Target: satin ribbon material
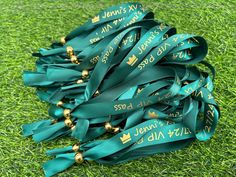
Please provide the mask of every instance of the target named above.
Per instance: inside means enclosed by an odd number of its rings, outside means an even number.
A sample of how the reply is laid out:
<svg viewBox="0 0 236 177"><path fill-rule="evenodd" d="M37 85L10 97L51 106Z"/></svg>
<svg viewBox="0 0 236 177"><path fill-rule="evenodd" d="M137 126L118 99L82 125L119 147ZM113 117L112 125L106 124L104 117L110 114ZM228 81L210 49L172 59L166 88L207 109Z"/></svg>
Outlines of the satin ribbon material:
<svg viewBox="0 0 236 177"><path fill-rule="evenodd" d="M174 151L185 147L195 140L205 141L211 138L214 132L220 116L220 110L212 95L215 72L214 67L207 62L203 60L207 54L208 49L206 41L201 36L186 34L176 34L176 29L167 25L154 20L153 13L145 10L140 3L127 3L111 7L99 13L80 27L74 30L64 38L64 43L54 42L49 49L41 49L33 55L38 57L36 64L36 71L24 71L23 78L25 85L37 88L37 94L40 99L51 104L48 112L51 119L26 124L22 126L24 136L32 136L35 142L48 141L66 136L74 137L80 144L77 150L72 146L46 151L48 155L56 158L47 162L43 166L46 176L52 176L72 166L76 161L77 152L81 154L84 160L93 161L104 164L117 164L158 153ZM198 68L193 64L204 64L212 74L212 80L209 73ZM109 132L114 135L107 139L97 140L102 135Z"/></svg>

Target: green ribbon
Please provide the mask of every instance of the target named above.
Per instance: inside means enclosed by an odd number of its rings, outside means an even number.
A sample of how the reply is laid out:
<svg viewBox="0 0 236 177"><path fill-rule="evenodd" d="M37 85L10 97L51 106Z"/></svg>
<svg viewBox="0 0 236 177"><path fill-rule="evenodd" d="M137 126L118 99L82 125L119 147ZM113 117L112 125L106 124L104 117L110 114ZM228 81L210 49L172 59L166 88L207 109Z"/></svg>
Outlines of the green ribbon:
<svg viewBox="0 0 236 177"><path fill-rule="evenodd" d="M195 51L201 50L204 51L199 56L194 53L192 53L196 56L193 58L191 58L190 64L195 60L203 59L203 55L204 57L206 54L206 44L204 40L200 37L196 37L191 35L174 35L167 39L169 41L171 41L168 43L173 44L170 42L174 42L173 43L178 46L174 49L176 52L176 48L179 48L179 44L181 43L181 48L182 50L184 45L183 41L187 41L185 46L184 49L189 48L187 47L192 48L194 45L198 50ZM168 30L162 30L166 27L157 26L159 27L154 27L149 31L145 34L147 34L146 36L144 35L142 39L150 40L148 36L152 35L153 38L153 34L155 30L158 37L159 34L159 31L156 30L165 31L162 33L164 36L165 32L169 31L169 28L166 28ZM158 55L159 49L164 47L165 46L167 47L165 48L163 48L167 51L173 49L172 45L165 45L168 44L167 42L163 42L157 51L157 53L154 49L149 55L155 54ZM87 84L87 88L95 88L96 91L96 86L91 87L91 85L89 85L89 83L97 83L95 82L89 82L91 81L95 81L97 80L93 79L95 77L91 77L88 84ZM196 40L195 38L198 38L200 42L197 41L197 43L201 46L197 47L199 46L195 44L191 44L194 43L190 40L194 38ZM133 50L135 51L135 49L140 47L141 44L142 46L143 41L140 42L142 42L139 46L139 43L137 43L133 49L129 52L132 54ZM103 62L102 61L101 59L97 65L96 66L95 71L96 73L96 68L102 69L102 67L98 64ZM161 58L168 52L163 52L162 55L159 56L159 58ZM116 38L110 43L114 44L114 42L113 41L118 41L117 38ZM85 113L85 116L88 117L90 116L89 113ZM82 104L80 107L80 113L81 115L81 110L83 106ZM153 60L152 65L156 63L155 58L154 61ZM88 112L90 110L87 108L84 110ZM109 112L110 116L111 115L115 112ZM61 110L61 117L63 117L63 113ZM127 32L127 30L125 30L122 34ZM122 35L118 35L120 39L122 36ZM108 81L106 81L106 83L111 83ZM106 115L99 115L102 116L108 116ZM183 61L179 61L180 64ZM95 107L97 107L98 104L97 103ZM136 68L137 68L140 66L138 65ZM87 104L89 104L90 105L88 101ZM106 47L109 48L110 46ZM157 46L155 49L158 48ZM106 53L106 49L105 52L103 53ZM153 45L155 43L154 41ZM149 47L152 48L152 46ZM204 50L201 49L204 48ZM126 56L125 60L127 58ZM118 73L116 72L115 72L113 73ZM100 76L97 77L100 78ZM103 106L103 104L100 105ZM127 64L127 59L126 62ZM134 72L135 74L135 69ZM85 97L86 99L86 94ZM80 102L81 103L84 101Z"/></svg>
<svg viewBox="0 0 236 177"><path fill-rule="evenodd" d="M140 3L127 3L111 7L101 12L65 37L65 44L54 42L49 49L41 49L33 55L39 57L36 63L36 72L25 71L23 77L25 85L37 88L37 94L41 100L51 103L48 113L52 119L26 124L22 126L24 136L32 136L35 142L49 141L59 137L70 136L80 141L79 149L74 149L74 145L47 151L48 155L56 157L43 165L46 176L52 176L64 170L73 165L78 154L83 156L84 160L93 160L103 164L116 164L158 153L174 151L182 148L188 145L194 140L206 141L212 137L221 112L212 95L213 83L208 73L200 70L191 64L201 63L209 68L214 80L215 70L210 64L203 60L207 53L207 43L202 37L188 34L176 34L176 29L153 20L153 13L144 10ZM114 133L113 137L103 140L95 140L107 132ZM68 51L69 46L74 50Z"/></svg>
<svg viewBox="0 0 236 177"><path fill-rule="evenodd" d="M97 145L87 149L86 150L82 148L82 153L85 160L94 160L100 163L109 164L113 164L125 162L129 160L134 159L152 154L171 151L179 149L189 144L192 140L196 138L201 141L207 140L212 136L219 118L219 109L212 96L210 91L207 88L207 82L206 85L197 90L192 96L185 100L186 103L183 108L183 112L185 112L182 116L182 121L178 123L166 120L162 120L161 118L148 120L129 129L122 132L111 138L98 143ZM43 166L47 177L55 174L68 168L65 161L70 161L70 166L75 162L74 158L68 159L70 157L75 157L76 153L67 152L66 154L56 154L56 159L46 162ZM204 114L203 120L197 118L200 112ZM55 164L55 163L61 164L59 169ZM200 109L200 105L202 106L202 110Z"/></svg>
<svg viewBox="0 0 236 177"><path fill-rule="evenodd" d="M66 38L66 44L50 48L52 49L41 49L40 52L39 58L36 65L37 67L37 72L24 72L24 81L26 85L40 87L54 87L46 93L50 97L48 94L52 94L59 91L55 86L67 85L69 80L74 81L80 78L81 74L78 72L84 69L92 69L99 59L99 57L107 43L117 35L121 31L133 25L140 25L146 28L157 23L151 20L154 18L152 13L144 10L141 4L137 3L128 3L112 7L105 10L96 15L97 19L95 22L94 19L90 20L82 26L70 33ZM121 44L119 52L125 54L124 52L129 50L132 44L136 42L139 32L131 31L128 37L131 44L127 45ZM68 46L73 47L75 56L80 60L80 65L72 64L65 51ZM55 104L55 99L44 99L42 100ZM38 97L42 98L41 94L43 94L41 90ZM59 98L64 97L57 94ZM82 41L84 42L77 42Z"/></svg>

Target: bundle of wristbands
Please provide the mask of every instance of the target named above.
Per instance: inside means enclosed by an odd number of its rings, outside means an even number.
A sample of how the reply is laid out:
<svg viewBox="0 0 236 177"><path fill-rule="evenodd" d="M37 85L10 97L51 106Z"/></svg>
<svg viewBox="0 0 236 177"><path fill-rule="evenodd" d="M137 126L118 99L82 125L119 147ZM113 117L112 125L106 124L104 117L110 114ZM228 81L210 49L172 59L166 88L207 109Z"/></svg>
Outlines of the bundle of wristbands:
<svg viewBox="0 0 236 177"><path fill-rule="evenodd" d="M177 34L176 29L162 22L156 21L152 12L144 9L140 3L127 3L115 6L102 11L89 20L83 25L77 28L57 42L52 43L48 49L41 49L32 55L37 57L36 66L36 71L25 71L23 77L25 86L35 87L39 98L50 105L48 113L51 118L29 123L22 126L24 136L31 136L35 142L52 141L57 138L71 137L75 143L67 147L60 147L45 152L53 158L42 165L46 176L49 177L65 170L74 164L92 160L102 164L112 165L147 156L154 154L178 150L187 146L194 140L205 141L211 138L213 134L220 116L219 108L212 95L215 70L209 63L203 60L207 54L207 43L203 37L191 34ZM210 73L202 70L195 64L204 66ZM111 136L102 136L107 133Z"/></svg>

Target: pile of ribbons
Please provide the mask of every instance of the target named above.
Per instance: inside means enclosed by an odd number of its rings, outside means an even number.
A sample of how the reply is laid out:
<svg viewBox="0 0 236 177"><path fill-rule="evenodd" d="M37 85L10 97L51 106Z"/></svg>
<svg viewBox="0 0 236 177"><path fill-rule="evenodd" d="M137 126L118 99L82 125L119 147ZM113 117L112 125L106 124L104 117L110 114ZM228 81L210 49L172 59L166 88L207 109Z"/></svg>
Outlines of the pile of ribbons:
<svg viewBox="0 0 236 177"><path fill-rule="evenodd" d="M46 151L48 155L56 157L44 164L43 168L47 177L54 175L68 168L74 164L92 160L104 164L116 164L158 153L178 150L188 145L195 139L202 141L210 139L213 134L220 116L219 108L212 95L215 71L211 65L203 60L207 53L207 43L201 36L186 34L177 34L176 29L166 24L155 21L153 13L144 9L140 3L127 3L111 7L99 13L80 27L70 33L59 42L55 42L47 49L41 49L32 55L37 56L36 71L25 71L23 77L26 86L36 87L38 97L43 101L50 103L49 113L50 119L27 124L22 126L24 136L32 136L35 142L47 141L68 136L75 139L75 144L70 146ZM195 64L202 64L211 74L200 70ZM112 135L102 139L103 135L108 133Z"/></svg>

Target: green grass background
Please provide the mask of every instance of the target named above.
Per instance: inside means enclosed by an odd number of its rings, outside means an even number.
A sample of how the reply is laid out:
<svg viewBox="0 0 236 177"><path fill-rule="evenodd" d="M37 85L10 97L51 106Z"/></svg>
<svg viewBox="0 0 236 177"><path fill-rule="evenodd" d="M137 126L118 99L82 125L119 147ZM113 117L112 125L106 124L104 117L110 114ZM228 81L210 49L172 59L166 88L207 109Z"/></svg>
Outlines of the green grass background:
<svg viewBox="0 0 236 177"><path fill-rule="evenodd" d="M51 0L0 0L0 94L0 177L31 176L44 176L41 164L50 158L45 155L46 148L47 149L69 145L73 142L68 138L45 143L36 144L29 138L22 137L21 130L22 124L48 118L47 111L48 105L39 101L33 88L25 88L22 82L22 71L27 69L33 71L36 58L31 57L31 53L36 51L41 47L46 47L50 45L51 41L59 38L81 24L101 10L114 4L118 4L119 1L112 2L107 0L99 1L57 0L59 1ZM123 164L108 167L93 162L75 166L60 174L61 177L70 176L118 176L122 177L139 176L235 176L236 172L236 130L235 115L236 89L235 52L236 16L235 12L236 8L235 0L226 0L194 1L190 0L178 1L141 1L145 7L153 10L157 19L162 20L171 25L177 28L179 33L192 33L201 35L208 41L209 47L209 53L206 60L215 66L217 73L215 85L214 95L220 106L222 115L213 138L206 142L195 142L188 147L175 152L160 154Z"/></svg>

